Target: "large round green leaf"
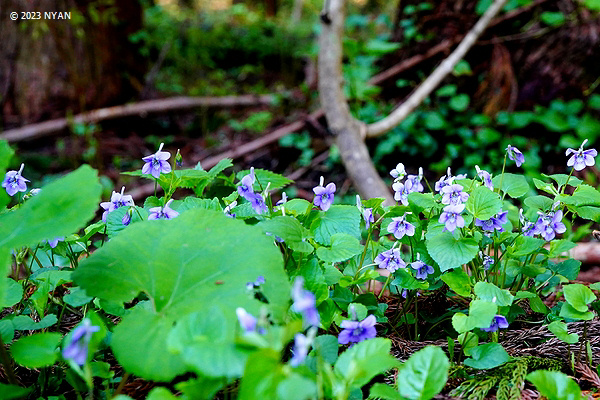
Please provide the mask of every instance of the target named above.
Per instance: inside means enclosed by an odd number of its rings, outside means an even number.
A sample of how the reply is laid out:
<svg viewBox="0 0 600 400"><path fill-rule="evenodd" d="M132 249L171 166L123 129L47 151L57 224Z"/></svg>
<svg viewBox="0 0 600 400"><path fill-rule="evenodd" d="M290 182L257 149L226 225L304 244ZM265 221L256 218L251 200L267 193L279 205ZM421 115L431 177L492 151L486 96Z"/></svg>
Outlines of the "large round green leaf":
<svg viewBox="0 0 600 400"><path fill-rule="evenodd" d="M22 337L11 345L10 351L16 362L28 368L38 368L48 366L54 364L58 357L58 351L56 350L62 338L61 333L49 332Z"/></svg>
<svg viewBox="0 0 600 400"><path fill-rule="evenodd" d="M451 232L443 232L427 239L426 244L427 250L431 256L438 264L442 272L458 267L472 260L478 254L479 248L475 239L471 238L460 237L456 238Z"/></svg>
<svg viewBox="0 0 600 400"><path fill-rule="evenodd" d="M283 267L281 254L269 238L257 227L246 225L241 221L228 218L221 213L199 209L187 211L173 220L144 221L131 225L81 264L73 274L73 281L84 289L87 295L114 302L128 302L142 292L147 296L150 306L144 319L137 314L125 316L115 331L111 344L119 361L128 370L148 379L169 380L182 371L174 367L178 362L183 365L178 355L168 354L166 341L167 329L176 320L192 312L207 309L213 304L219 304L225 312L235 315L235 308L240 306L257 315L261 304L247 292L246 283L255 281L260 274L267 281L260 287L269 302L270 315L276 320L281 319L289 306L290 285ZM163 360L164 365L149 362L152 357ZM160 357L148 348L152 348L162 353ZM143 340L134 338L143 333Z"/></svg>
<svg viewBox="0 0 600 400"><path fill-rule="evenodd" d="M483 220L488 220L496 214L501 211L502 203L498 194L489 190L486 186L481 186L476 188L468 199L466 205L467 210L472 213L474 217Z"/></svg>
<svg viewBox="0 0 600 400"><path fill-rule="evenodd" d="M100 199L101 187L98 181L97 172L85 164L75 171L62 178L45 186L39 194L25 202L22 207L15 211L0 216L0 247L16 248L16 247L32 245L40 241L70 234L79 229L95 215Z"/></svg>

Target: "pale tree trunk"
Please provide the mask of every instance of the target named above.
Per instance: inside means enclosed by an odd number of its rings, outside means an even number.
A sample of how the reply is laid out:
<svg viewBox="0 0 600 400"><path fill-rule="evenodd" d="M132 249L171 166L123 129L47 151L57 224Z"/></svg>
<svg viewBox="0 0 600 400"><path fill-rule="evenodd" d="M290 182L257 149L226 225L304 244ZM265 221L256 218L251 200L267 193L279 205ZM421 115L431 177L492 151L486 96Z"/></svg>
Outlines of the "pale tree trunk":
<svg viewBox="0 0 600 400"><path fill-rule="evenodd" d="M345 13L345 0L325 0L325 7L321 16L322 30L319 40L319 92L321 104L324 110L330 131L334 134L336 143L339 148L343 163L358 192L363 198L382 197L386 199L385 205L395 204L391 192L377 172L364 142L367 135L371 137L378 136L387 132L402 122L437 86L453 69L456 64L466 53L506 2L506 0L496 0L471 30L466 35L455 51L431 74L403 104L382 120L368 126L351 116L343 90L342 59L342 42Z"/></svg>

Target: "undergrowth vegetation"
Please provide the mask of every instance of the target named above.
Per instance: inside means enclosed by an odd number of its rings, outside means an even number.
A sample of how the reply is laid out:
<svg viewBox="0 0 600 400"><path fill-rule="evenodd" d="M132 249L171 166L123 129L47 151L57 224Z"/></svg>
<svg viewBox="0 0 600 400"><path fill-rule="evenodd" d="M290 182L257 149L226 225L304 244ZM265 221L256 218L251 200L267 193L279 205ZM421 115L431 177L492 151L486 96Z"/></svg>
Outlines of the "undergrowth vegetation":
<svg viewBox="0 0 600 400"><path fill-rule="evenodd" d="M2 182L0 225L0 258L6 278L0 280L0 300L4 310L0 325L2 365L8 384L0 384L2 398L70 397L127 398L123 393L131 376L154 382L150 399L234 397L241 399L358 399L363 398L428 399L443 391L482 399L495 392L498 399L518 399L527 380L548 398L578 398L582 389L564 373L575 367L568 359L591 365L594 355L585 329L581 335L569 331L571 322L593 323L600 305L595 292L600 286L575 283L581 263L569 257L576 219L600 219L600 192L572 175L595 164L596 151L584 143L567 151L568 174L554 174L530 181L523 175L505 172L508 162L522 168L529 160L516 147L507 146L501 172L493 174L478 167L462 175L453 175L450 167L437 182L428 182L419 171L406 171L402 163L390 172L397 205L383 206L383 199L356 199L356 205L336 204L336 185L321 178L312 203L280 192L292 181L269 171L255 168L231 174L232 161L225 159L206 172L201 166L182 170L181 159L162 147L139 162L140 169L126 174L154 181L156 194L137 204L124 188L113 192L109 201L102 201L97 173L86 165L38 189L28 189L27 166L5 172L13 152L4 141L1 145ZM502 343L503 332L532 324L546 324L555 337L580 351L554 359L510 356ZM401 363L392 344L401 339L416 343L441 339L445 346L425 346ZM564 297L550 308L542 300L556 292ZM103 216L95 221L99 205Z"/></svg>

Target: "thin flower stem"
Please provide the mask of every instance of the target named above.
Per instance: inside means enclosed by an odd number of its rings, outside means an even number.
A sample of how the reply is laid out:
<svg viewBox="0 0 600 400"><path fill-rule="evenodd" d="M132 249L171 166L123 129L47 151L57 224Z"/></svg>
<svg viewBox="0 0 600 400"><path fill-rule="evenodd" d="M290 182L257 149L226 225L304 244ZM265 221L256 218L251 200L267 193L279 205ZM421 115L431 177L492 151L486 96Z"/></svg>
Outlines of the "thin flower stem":
<svg viewBox="0 0 600 400"><path fill-rule="evenodd" d="M131 373L125 372L121 379L121 380L117 388L113 394L112 398L114 399L115 398L120 394L126 383Z"/></svg>
<svg viewBox="0 0 600 400"><path fill-rule="evenodd" d="M382 299L381 298L385 290L391 281L392 277L393 277L393 273L390 272L390 273L387 278L386 281L379 294L378 299Z"/></svg>
<svg viewBox="0 0 600 400"><path fill-rule="evenodd" d="M503 180L504 176L506 163L507 159L507 153L505 153L502 170L498 190L503 192L502 200L504 200L505 193L502 189Z"/></svg>
<svg viewBox="0 0 600 400"><path fill-rule="evenodd" d="M418 297L415 293L415 327L414 331L415 333L414 340L418 340L418 301Z"/></svg>
<svg viewBox="0 0 600 400"><path fill-rule="evenodd" d="M564 194L565 189L568 184L570 179L573 174L574 170L574 168L571 168L570 174L569 174L565 183L562 187L560 191L560 194Z"/></svg>

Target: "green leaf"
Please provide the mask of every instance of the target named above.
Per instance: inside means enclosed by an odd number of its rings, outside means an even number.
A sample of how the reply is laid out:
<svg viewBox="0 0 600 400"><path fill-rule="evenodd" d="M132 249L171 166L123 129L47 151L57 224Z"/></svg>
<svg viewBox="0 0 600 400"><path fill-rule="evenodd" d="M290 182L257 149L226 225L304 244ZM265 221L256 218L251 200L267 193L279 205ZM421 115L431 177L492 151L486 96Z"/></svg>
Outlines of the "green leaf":
<svg viewBox="0 0 600 400"><path fill-rule="evenodd" d="M146 398L146 400L178 400L179 398L171 393L167 388L161 387L156 387L151 390Z"/></svg>
<svg viewBox="0 0 600 400"><path fill-rule="evenodd" d="M270 182L269 190L274 190L282 188L288 185L294 181L287 178L282 175L272 172L268 170L260 169L254 169L255 176L256 180L253 186L255 191L260 191L265 189ZM238 180L241 180L242 178L250 173L250 170L245 170L238 172L236 176Z"/></svg>
<svg viewBox="0 0 600 400"><path fill-rule="evenodd" d="M479 186L473 190L467 201L466 206L467 210L472 213L474 217L483 220L488 220L502 210L502 202L499 195L497 193L493 192L484 186Z"/></svg>
<svg viewBox="0 0 600 400"><path fill-rule="evenodd" d="M472 75L473 73L468 62L464 60L460 60L454 67L452 72L454 76Z"/></svg>
<svg viewBox="0 0 600 400"><path fill-rule="evenodd" d="M528 255L542 248L545 244L545 240L537 238L526 236L520 236L515 240L515 244L508 248L513 250L512 255L518 257Z"/></svg>
<svg viewBox="0 0 600 400"><path fill-rule="evenodd" d="M518 198L526 194L529 190L529 186L524 176L510 173L505 173L503 179L501 175L495 176L492 180L494 187L499 187L501 179L502 181L502 186L501 190L513 198Z"/></svg>
<svg viewBox="0 0 600 400"><path fill-rule="evenodd" d="M311 203L306 200L302 199L293 199L286 202L284 206L287 214L289 213L295 216L304 215L312 208Z"/></svg>
<svg viewBox="0 0 600 400"><path fill-rule="evenodd" d="M372 39L367 42L364 48L367 53L379 56L392 52L400 48L400 43L392 42L388 42L383 40L377 39Z"/></svg>
<svg viewBox="0 0 600 400"><path fill-rule="evenodd" d="M186 211L185 216L170 220L144 221L131 226L80 263L73 276L74 281L85 290L87 295L118 303L130 301L143 291L152 308L126 315L115 330L111 343L118 361L128 370L147 379L170 380L182 371L183 366L177 357L169 357L165 349L165 340L172 322L192 312L207 309L213 304L221 304L233 316L237 307L242 306L257 316L261 303L248 297L245 283L255 281L258 275L266 276L266 282L260 288L268 300L271 317L276 321L281 320L287 311L290 291L289 281L282 264L282 255L260 228L226 217L222 213L199 209ZM138 341L132 330L145 338Z"/></svg>
<svg viewBox="0 0 600 400"><path fill-rule="evenodd" d="M579 335L575 333L568 334L567 328L567 324L561 321L554 321L548 325L548 329L561 340L567 343L572 344L579 342Z"/></svg>
<svg viewBox="0 0 600 400"><path fill-rule="evenodd" d="M313 380L296 373L292 373L283 380L277 387L277 399L302 400L311 400L316 398L317 394L317 388L316 384Z"/></svg>
<svg viewBox="0 0 600 400"><path fill-rule="evenodd" d="M460 312L455 314L452 318L452 324L454 329L459 333L467 332L475 328L488 328L491 324L493 319L497 313L497 304L491 302L480 300L473 300L470 304L468 316Z"/></svg>
<svg viewBox="0 0 600 400"><path fill-rule="evenodd" d="M4 273L0 279L6 281L6 295L3 302L0 302L0 307L11 307L20 301L23 297L23 288L21 284L12 279L8 278L4 278Z"/></svg>
<svg viewBox="0 0 600 400"><path fill-rule="evenodd" d="M458 267L472 260L478 253L479 247L475 239L462 237L457 239L449 232L443 232L427 239L426 243L427 251L439 266L442 272Z"/></svg>
<svg viewBox="0 0 600 400"><path fill-rule="evenodd" d="M285 377L282 370L282 366L279 362L280 358L279 352L269 349L261 349L250 356L240 386L238 400L277 399L277 386Z"/></svg>
<svg viewBox="0 0 600 400"><path fill-rule="evenodd" d="M9 248L4 248L0 247L0 309L7 306L8 301L9 297L8 292L11 285L9 282L10 278L8 278L11 268L12 256Z"/></svg>
<svg viewBox="0 0 600 400"><path fill-rule="evenodd" d="M424 123L426 128L430 130L439 130L445 127L446 126L446 122L441 114L437 112L433 111L425 113L425 119Z"/></svg>
<svg viewBox="0 0 600 400"><path fill-rule="evenodd" d="M94 297L87 296L84 290L79 287L74 287L69 289L70 293L64 296L63 297L64 302L69 305L73 307L79 307L89 303Z"/></svg>
<svg viewBox="0 0 600 400"><path fill-rule="evenodd" d="M537 370L530 373L525 378L534 384L541 394L549 400L581 400L581 390L575 381L564 373L557 371Z"/></svg>
<svg viewBox="0 0 600 400"><path fill-rule="evenodd" d="M545 314L548 314L549 310L548 308L543 302L537 294L536 293L535 297L529 299L529 303L531 308L534 312Z"/></svg>
<svg viewBox="0 0 600 400"><path fill-rule="evenodd" d="M238 322L235 314L231 314L218 305L214 305L209 309L193 313L178 320L175 327L171 331L167 340L167 346L170 352L181 356L185 364L192 368L199 376L236 378L242 376L248 353L235 346L235 334L238 327Z"/></svg>
<svg viewBox="0 0 600 400"><path fill-rule="evenodd" d="M61 333L49 332L45 332L23 337L13 343L10 348L11 354L17 363L28 368L39 368L49 366L54 364L58 357L57 348L62 338Z"/></svg>
<svg viewBox="0 0 600 400"><path fill-rule="evenodd" d="M452 84L448 84L448 85L443 86L437 90L436 90L435 94L440 97L447 97L455 95L457 91L457 86Z"/></svg>
<svg viewBox="0 0 600 400"><path fill-rule="evenodd" d="M596 222L600 222L600 207L588 206L579 206L581 207L577 207L576 211L578 215L582 218L590 220Z"/></svg>
<svg viewBox="0 0 600 400"><path fill-rule="evenodd" d="M555 174L549 175L541 174L545 177L546 177L550 178L556 182L558 186L562 186L566 184L568 180L568 182L570 186L577 187L583 182L582 180L574 176L570 176L566 174Z"/></svg>
<svg viewBox="0 0 600 400"><path fill-rule="evenodd" d="M390 354L391 347L391 343L389 339L379 338L373 338L356 344L342 353L339 357L334 366L335 374L351 383L353 388L360 388L377 375L400 365L399 361Z"/></svg>
<svg viewBox="0 0 600 400"><path fill-rule="evenodd" d="M394 388L386 384L380 383L375 383L371 388L369 394L369 398L374 398L388 400L403 400L406 399L397 392Z"/></svg>
<svg viewBox="0 0 600 400"><path fill-rule="evenodd" d="M556 110L547 110L545 113L538 115L537 122L543 125L549 130L555 132L564 132L570 129L569 123L566 117L563 113Z"/></svg>
<svg viewBox="0 0 600 400"><path fill-rule="evenodd" d="M325 362L329 364L333 364L337 360L338 356L339 345L337 337L332 335L320 335L315 338L313 345L313 349L310 354L313 355L317 354L323 358Z"/></svg>
<svg viewBox="0 0 600 400"><path fill-rule="evenodd" d="M570 319L575 320L592 320L595 316L593 312L588 311L582 312L576 309L568 303L563 303L559 315L561 317Z"/></svg>
<svg viewBox="0 0 600 400"><path fill-rule="evenodd" d="M15 400L22 399L26 398L29 393L31 392L32 388L24 388L20 386L0 383L0 398L6 400Z"/></svg>
<svg viewBox="0 0 600 400"><path fill-rule="evenodd" d="M404 269L399 269L394 273L395 277L391 283L393 285L409 290L426 289L429 287L429 283L425 281L416 279L411 273Z"/></svg>
<svg viewBox="0 0 600 400"><path fill-rule="evenodd" d="M528 197L524 200L524 203L527 207L542 211L550 210L553 204L553 200L548 197L540 195Z"/></svg>
<svg viewBox="0 0 600 400"><path fill-rule="evenodd" d="M568 285L563 285L563 292L567 303L580 312L588 312L588 304L589 304L596 299L596 297L591 290L587 287L581 284L572 284Z"/></svg>
<svg viewBox="0 0 600 400"><path fill-rule="evenodd" d="M489 369L497 367L509 361L510 357L504 348L498 343L491 342L493 343L486 343L470 349L469 355L472 357L465 359L464 364L470 367L478 369Z"/></svg>
<svg viewBox="0 0 600 400"><path fill-rule="evenodd" d="M183 393L182 399L187 400L211 400L215 398L216 393L224 387L226 383L226 379L215 379L204 377L200 377L175 384L175 388Z"/></svg>
<svg viewBox="0 0 600 400"><path fill-rule="evenodd" d="M359 211L355 206L343 205L334 205L326 212L320 212L311 224L310 231L314 236L315 240L320 244L326 246L330 244L332 236L337 233L346 233L360 240L360 222L362 218Z"/></svg>
<svg viewBox="0 0 600 400"><path fill-rule="evenodd" d="M453 291L462 296L466 297L470 296L472 288L470 277L461 268L457 268L445 273L441 277L442 281L446 283Z"/></svg>
<svg viewBox="0 0 600 400"><path fill-rule="evenodd" d="M542 22L549 26L554 27L556 27L562 25L566 20L565 15L561 12L555 12L545 11L540 14L540 18Z"/></svg>
<svg viewBox="0 0 600 400"><path fill-rule="evenodd" d="M54 325L58 322L56 315L52 314L48 314L38 322L33 321L29 316L23 315L15 316L12 321L13 321L14 329L17 330L38 330L47 328Z"/></svg>
<svg viewBox="0 0 600 400"><path fill-rule="evenodd" d="M575 191L571 196L567 195L560 195L557 199L564 203L577 206L591 205L589 206L600 206L600 192L596 189L591 186L585 184L581 184Z"/></svg>
<svg viewBox="0 0 600 400"><path fill-rule="evenodd" d="M572 259L568 259L558 264L549 263L548 268L556 273L565 277L570 280L575 280L579 274L581 263L581 261Z"/></svg>
<svg viewBox="0 0 600 400"><path fill-rule="evenodd" d="M429 209L438 206L438 203L434 199L432 193L427 193L411 192L408 196L408 200L411 205L415 205L422 209Z"/></svg>
<svg viewBox="0 0 600 400"><path fill-rule="evenodd" d="M474 287L475 293L480 299L485 301L494 302L500 307L513 305L512 304L514 296L507 290L499 288L495 285L491 283L485 282L477 282Z"/></svg>
<svg viewBox="0 0 600 400"><path fill-rule="evenodd" d="M411 399L427 400L432 398L436 395L441 392L445 385L447 380L449 368L449 362L447 356L441 348L434 346L428 346L413 354L404 364L397 377L397 383L400 394L405 397Z"/></svg>
<svg viewBox="0 0 600 400"><path fill-rule="evenodd" d="M209 199L199 198L190 196L185 198L176 211L182 212L191 209L203 209L217 211L222 212L223 209L219 202L218 198Z"/></svg>
<svg viewBox="0 0 600 400"><path fill-rule="evenodd" d="M572 249L576 247L576 243L565 239L561 239L559 240L554 240L550 243L550 247L548 255L550 257L558 257Z"/></svg>
<svg viewBox="0 0 600 400"><path fill-rule="evenodd" d="M450 108L454 110L454 111L461 112L465 111L468 107L470 102L470 99L468 95L463 93L464 94L459 94L451 98L448 104Z"/></svg>
<svg viewBox="0 0 600 400"><path fill-rule="evenodd" d="M283 239L288 246L294 250L306 253L310 253L314 249L311 244L305 240L312 237L309 231L295 218L288 216L277 216L276 218L261 222L257 225L263 230L263 232L272 234Z"/></svg>
<svg viewBox="0 0 600 400"><path fill-rule="evenodd" d="M363 251L363 247L358 240L354 237L345 233L336 233L331 238L331 247L319 247L316 252L318 257L323 261L335 263L347 260Z"/></svg>
<svg viewBox="0 0 600 400"><path fill-rule="evenodd" d="M588 103L589 107L596 110L600 109L600 95L598 94L593 94L588 98ZM593 8L589 5L591 4L595 4L595 9L600 10L600 0L585 0L586 5L590 8Z"/></svg>
<svg viewBox="0 0 600 400"><path fill-rule="evenodd" d="M52 239L59 236L67 236L81 228L87 222L94 217L100 199L101 187L97 177L97 172L85 164L75 171L45 186L40 193L27 201L16 211L0 215L0 247L14 248L33 245L43 240Z"/></svg>

